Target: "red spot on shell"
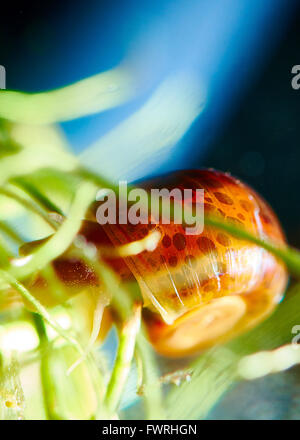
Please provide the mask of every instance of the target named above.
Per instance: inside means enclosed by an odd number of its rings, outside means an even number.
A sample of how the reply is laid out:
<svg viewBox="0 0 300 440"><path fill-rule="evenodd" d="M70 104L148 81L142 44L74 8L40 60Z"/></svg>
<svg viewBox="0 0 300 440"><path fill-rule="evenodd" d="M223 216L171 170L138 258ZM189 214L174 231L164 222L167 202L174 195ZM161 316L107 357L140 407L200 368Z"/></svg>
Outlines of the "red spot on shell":
<svg viewBox="0 0 300 440"><path fill-rule="evenodd" d="M185 258L185 263L189 265L195 263L196 261L196 257L195 259L194 255L187 255Z"/></svg>
<svg viewBox="0 0 300 440"><path fill-rule="evenodd" d="M168 261L169 265L172 267L176 267L177 263L177 261L178 261L176 256L171 256Z"/></svg>
<svg viewBox="0 0 300 440"><path fill-rule="evenodd" d="M250 212L252 208L252 206L250 202L245 200L241 200L240 203L241 207L247 212Z"/></svg>
<svg viewBox="0 0 300 440"><path fill-rule="evenodd" d="M155 260L152 258L148 258L148 260L150 264L152 267L152 268L156 268L157 267L157 263L156 260Z"/></svg>
<svg viewBox="0 0 300 440"><path fill-rule="evenodd" d="M170 247L172 243L171 238L167 235L165 235L162 240L162 243L165 248L166 248Z"/></svg>
<svg viewBox="0 0 300 440"><path fill-rule="evenodd" d="M166 262L166 258L162 255L160 255L160 260L162 264L165 264Z"/></svg>
<svg viewBox="0 0 300 440"><path fill-rule="evenodd" d="M205 292L209 292L213 291L217 289L216 280L212 279L209 279L211 280L207 280L204 284L203 282L204 286L203 284L203 289Z"/></svg>
<svg viewBox="0 0 300 440"><path fill-rule="evenodd" d="M215 192L214 194L218 201L222 203L222 204L231 205L233 204L233 201L227 194L219 192Z"/></svg>
<svg viewBox="0 0 300 440"><path fill-rule="evenodd" d="M243 224L239 219L232 217L228 216L227 219L228 220L232 223L238 226L243 226Z"/></svg>
<svg viewBox="0 0 300 440"><path fill-rule="evenodd" d="M264 214L260 214L260 216L264 223L265 222L267 224L271 224L272 222L272 221L269 217Z"/></svg>
<svg viewBox="0 0 300 440"><path fill-rule="evenodd" d="M216 247L213 241L207 237L203 236L205 237L199 237L197 240L197 244L200 250L204 253L208 253L214 251L216 251Z"/></svg>
<svg viewBox="0 0 300 440"><path fill-rule="evenodd" d="M222 182L218 179L213 178L206 176L201 176L200 181L200 183L209 188L213 188L218 189L216 188L221 188L224 186Z"/></svg>
<svg viewBox="0 0 300 440"><path fill-rule="evenodd" d="M216 211L216 207L214 205L206 203L204 203L204 210L208 212L214 212Z"/></svg>
<svg viewBox="0 0 300 440"><path fill-rule="evenodd" d="M184 249L185 249L186 245L186 239L184 235L180 233L176 233L173 237L173 243L176 249L180 251Z"/></svg>
<svg viewBox="0 0 300 440"><path fill-rule="evenodd" d="M222 245L226 247L227 245L228 247L231 243L231 240L230 239L226 234L222 233L218 233L216 238L218 242Z"/></svg>

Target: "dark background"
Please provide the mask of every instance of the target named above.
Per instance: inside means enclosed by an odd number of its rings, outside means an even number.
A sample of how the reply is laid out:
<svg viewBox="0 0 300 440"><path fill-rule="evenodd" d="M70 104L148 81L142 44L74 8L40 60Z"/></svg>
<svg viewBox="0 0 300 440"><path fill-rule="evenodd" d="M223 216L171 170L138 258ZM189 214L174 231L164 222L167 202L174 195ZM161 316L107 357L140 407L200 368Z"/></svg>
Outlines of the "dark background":
<svg viewBox="0 0 300 440"><path fill-rule="evenodd" d="M194 161L195 166L208 166L231 172L252 185L268 200L280 217L291 243L300 247L300 209L299 198L300 176L300 90L293 90L291 86L291 69L293 65L300 64L300 13L298 9L283 32L272 53L267 59L257 77L245 91L221 130L208 141L209 145L204 155ZM7 75L7 88L29 91L46 90L68 84L78 79L78 70L72 68L71 57L65 49L66 45L72 45L73 34L69 30L75 27L85 30L89 27L90 11L97 6L102 21L110 29L109 38L117 49L108 57L109 48L105 40L99 49L99 54L88 53L88 48L81 47L81 54L87 52L87 56L80 59L86 76L94 74L96 58L100 56L104 59L101 68L109 68L123 56L125 49L121 37L131 30L121 21L112 20L109 12L111 8L124 13L124 1L102 2L73 2L69 1L35 2L21 2L11 1L1 5L0 32L0 63L6 67ZM192 127L194 147L200 141L197 137L197 120ZM90 35L82 44L93 40L96 27L91 27ZM140 11L138 7L135 12L138 21ZM114 40L114 35L118 29L118 41ZM76 40L76 47L80 47L80 40ZM142 21L140 27L147 24ZM38 82L31 79L38 77ZM128 0L126 6L132 3Z"/></svg>
<svg viewBox="0 0 300 440"><path fill-rule="evenodd" d="M211 144L207 157L203 160L203 165L228 170L250 183L254 187L264 196L275 209L284 225L287 234L292 244L300 246L300 199L299 195L300 177L300 89L296 91L291 86L291 67L300 63L300 19L299 12L294 17L287 31L257 80L243 97L237 110L217 140Z"/></svg>

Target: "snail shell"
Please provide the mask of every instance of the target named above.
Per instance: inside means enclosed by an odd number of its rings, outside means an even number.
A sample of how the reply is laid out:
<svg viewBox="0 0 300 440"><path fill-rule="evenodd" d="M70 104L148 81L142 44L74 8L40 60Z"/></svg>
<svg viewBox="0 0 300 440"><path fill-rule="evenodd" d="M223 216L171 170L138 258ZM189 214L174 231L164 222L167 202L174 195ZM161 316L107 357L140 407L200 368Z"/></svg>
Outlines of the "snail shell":
<svg viewBox="0 0 300 440"><path fill-rule="evenodd" d="M113 244L117 246L145 237L153 228L159 230L161 234L160 242L153 252L145 251L137 255L124 258L125 262L139 283L148 310L145 314L151 340L159 353L170 356L180 356L190 354L224 341L256 324L270 314L282 297L287 281L287 274L283 265L271 254L257 245L231 236L206 224L202 233L198 235L187 235L184 226L179 224L155 224L137 224L108 224L103 227ZM204 189L204 213L211 213L227 221L234 222L253 234L263 239L267 238L280 245L284 245L285 239L279 223L274 213L264 200L252 189L229 175L212 170L186 170L157 178L139 185L146 189L155 188Z"/></svg>
<svg viewBox="0 0 300 440"><path fill-rule="evenodd" d="M281 299L287 282L286 268L273 255L257 245L231 236L218 229L205 225L201 235L187 235L184 224L163 224L159 221L153 224L153 218L149 218L148 224L108 224L103 226L91 221L84 221L79 234L95 246L122 245L144 238L154 229L160 232L160 241L154 250L142 252L124 259L105 259L123 280L129 280L134 275L140 287L146 308L144 314L151 342L159 353L172 357L189 355L227 340L252 327L269 315ZM285 239L277 218L266 202L251 188L227 174L211 170L187 170L177 172L144 182L140 186L149 191L153 188L182 189L204 189L204 212L218 216L226 222L233 222L260 238L271 240L279 245L285 246ZM39 275L26 283L31 292L46 306L51 307L86 289L101 289L101 283L96 274L79 258L75 258L67 252L52 262L52 267L65 288L64 295L55 297L51 288L43 277ZM25 254L41 243L37 242L24 246L22 250Z"/></svg>

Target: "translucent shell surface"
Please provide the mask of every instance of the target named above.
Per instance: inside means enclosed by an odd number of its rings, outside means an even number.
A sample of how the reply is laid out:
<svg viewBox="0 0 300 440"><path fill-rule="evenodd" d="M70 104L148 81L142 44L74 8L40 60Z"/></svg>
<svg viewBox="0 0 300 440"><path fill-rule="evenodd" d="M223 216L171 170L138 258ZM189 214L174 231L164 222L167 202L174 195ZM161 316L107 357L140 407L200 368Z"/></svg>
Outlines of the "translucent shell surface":
<svg viewBox="0 0 300 440"><path fill-rule="evenodd" d="M178 356L190 353L222 341L254 325L270 313L282 297L287 281L287 275L284 266L265 250L253 244L233 237L220 230L205 225L202 233L198 235L187 235L184 226L179 224L159 224L144 224L105 225L105 231L115 246L144 238L150 230L157 229L161 234L160 242L153 252L145 251L138 255L126 258L125 261L139 283L146 304L152 311L145 314L149 329L150 338L159 352L171 356ZM226 174L211 170L189 170L181 171L146 182L142 186L147 189L156 188L204 189L204 212L219 216L225 221L234 222L260 238L268 238L279 244L284 245L284 237L278 221L271 209L261 197L249 187L238 180Z"/></svg>

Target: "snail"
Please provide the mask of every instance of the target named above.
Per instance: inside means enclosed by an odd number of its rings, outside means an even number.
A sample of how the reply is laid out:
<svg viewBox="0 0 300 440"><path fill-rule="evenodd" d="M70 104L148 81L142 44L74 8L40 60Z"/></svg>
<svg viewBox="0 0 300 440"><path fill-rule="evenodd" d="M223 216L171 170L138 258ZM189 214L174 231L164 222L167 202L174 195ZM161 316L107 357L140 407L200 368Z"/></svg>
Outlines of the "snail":
<svg viewBox="0 0 300 440"><path fill-rule="evenodd" d="M186 225L173 222L166 224L149 218L148 224L110 224L100 225L94 221L84 221L80 234L97 246L110 244L117 247L142 239L154 230L160 231L160 239L155 249L122 258L106 259L123 281L134 276L138 283L144 300L144 317L150 340L157 352L167 357L179 357L193 354L226 341L254 326L270 314L282 298L287 282L286 268L270 253L255 244L236 238L206 224L201 234L191 235L186 233ZM204 189L204 214L210 213L226 222L231 222L243 227L248 231L262 239L267 238L280 245L285 246L284 235L275 214L265 201L251 188L228 174L212 170L186 170L173 173L144 182L139 185L147 190L154 188ZM84 287L92 285L97 287L100 282L92 271L80 261L70 259L67 253L52 263L59 278L73 294ZM44 281L40 278L31 283L31 288L41 287ZM94 206L89 216L96 211Z"/></svg>
<svg viewBox="0 0 300 440"><path fill-rule="evenodd" d="M151 342L160 354L172 357L189 355L225 341L255 325L269 315L282 298L287 281L286 269L273 255L257 245L230 236L222 231L205 225L201 235L187 235L184 225L171 223L154 225L106 224L103 228L115 246L123 245L130 240L138 240L155 227L161 232L161 239L154 252L145 251L140 254L125 258L126 263L138 281L147 308L144 314ZM219 216L224 220L235 223L262 239L267 238L280 245L284 245L285 239L280 225L274 213L264 200L252 189L229 175L212 170L185 170L167 175L142 184L143 188L179 188L204 189L204 212Z"/></svg>

